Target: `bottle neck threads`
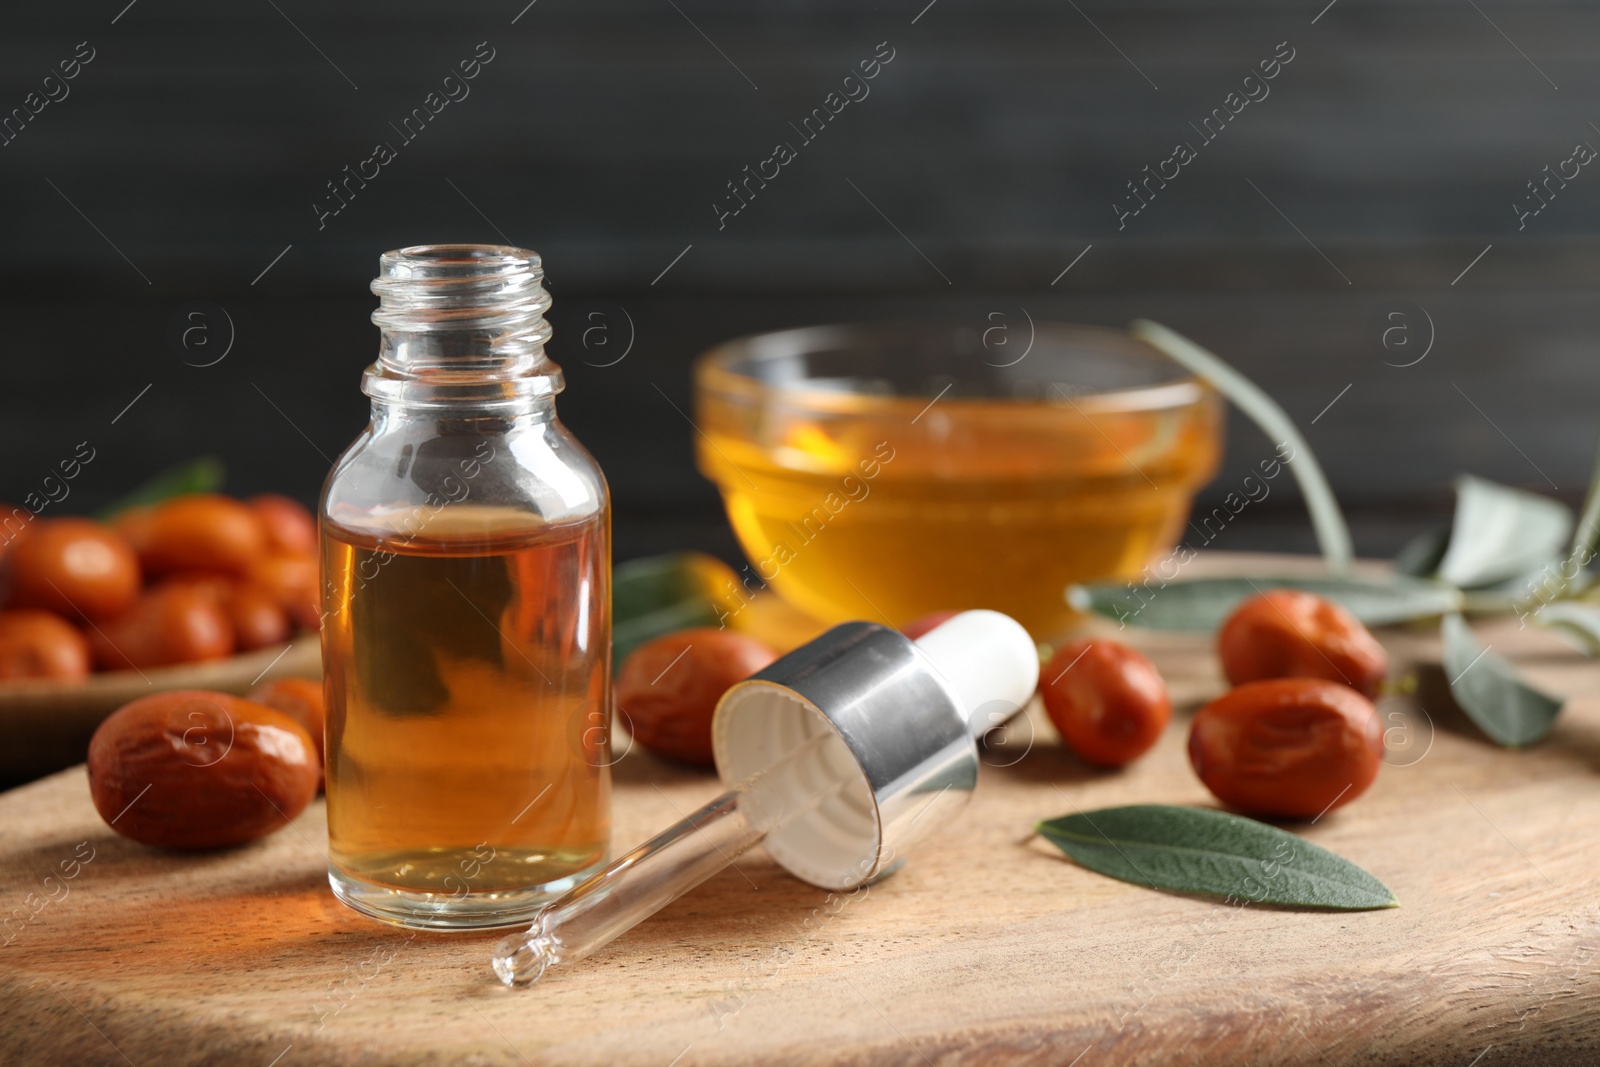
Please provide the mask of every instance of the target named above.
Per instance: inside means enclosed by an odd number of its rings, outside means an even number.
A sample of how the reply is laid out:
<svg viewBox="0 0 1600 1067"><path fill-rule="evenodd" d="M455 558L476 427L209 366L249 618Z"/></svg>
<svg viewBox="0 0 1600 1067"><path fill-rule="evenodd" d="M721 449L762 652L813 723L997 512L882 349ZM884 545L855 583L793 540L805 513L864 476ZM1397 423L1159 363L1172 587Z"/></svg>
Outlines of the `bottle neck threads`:
<svg viewBox="0 0 1600 1067"><path fill-rule="evenodd" d="M534 252L503 245L415 245L384 254L372 290L381 301L372 318L382 334L378 359L365 373L362 390L377 401L424 405L479 405L498 410L525 406L562 391L563 373L543 352L552 330L544 315L553 301L542 285L542 259Z"/></svg>

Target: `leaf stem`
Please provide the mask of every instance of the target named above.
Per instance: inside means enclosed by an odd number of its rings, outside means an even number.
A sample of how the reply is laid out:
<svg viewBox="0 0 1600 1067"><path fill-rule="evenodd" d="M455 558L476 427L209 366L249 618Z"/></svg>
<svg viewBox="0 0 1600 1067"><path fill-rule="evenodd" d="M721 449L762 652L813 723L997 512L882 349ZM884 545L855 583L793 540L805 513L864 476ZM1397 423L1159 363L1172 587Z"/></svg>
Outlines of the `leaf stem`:
<svg viewBox="0 0 1600 1067"><path fill-rule="evenodd" d="M1349 572L1353 556L1350 531L1323 471L1302 434L1284 410L1268 394L1220 358L1181 335L1153 321L1140 319L1130 324L1130 334L1145 341L1219 391L1276 442L1286 442L1294 448L1293 458L1287 461L1303 492L1321 550L1331 572L1341 574Z"/></svg>

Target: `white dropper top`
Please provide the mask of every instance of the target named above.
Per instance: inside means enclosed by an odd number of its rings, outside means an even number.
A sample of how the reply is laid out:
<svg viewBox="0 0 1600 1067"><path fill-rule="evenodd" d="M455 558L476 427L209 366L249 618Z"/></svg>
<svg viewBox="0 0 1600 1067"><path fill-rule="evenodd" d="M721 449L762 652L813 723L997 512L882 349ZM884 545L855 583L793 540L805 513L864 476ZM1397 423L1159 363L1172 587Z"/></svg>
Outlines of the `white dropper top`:
<svg viewBox="0 0 1600 1067"><path fill-rule="evenodd" d="M1011 717L1030 701L1038 685L1039 663L1035 642L1020 624L1008 616L992 610L970 610L954 616L913 642L957 693L971 734L979 738Z"/></svg>

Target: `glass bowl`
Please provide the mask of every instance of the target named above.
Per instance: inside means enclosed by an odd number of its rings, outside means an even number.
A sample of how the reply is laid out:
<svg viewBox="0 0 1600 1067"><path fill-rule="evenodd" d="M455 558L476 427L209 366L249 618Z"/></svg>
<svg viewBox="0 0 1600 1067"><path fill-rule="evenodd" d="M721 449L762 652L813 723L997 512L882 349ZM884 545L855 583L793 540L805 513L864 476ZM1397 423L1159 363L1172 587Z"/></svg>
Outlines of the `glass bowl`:
<svg viewBox="0 0 1600 1067"><path fill-rule="evenodd" d="M1028 342L969 327L920 324L820 326L745 337L716 346L697 361L694 372L698 465L720 490L735 534L751 562L744 572L747 589L769 584L790 604L826 623L864 617L898 626L927 613L983 607L1010 613L1041 640L1057 634L1076 620L1063 595L1072 582L1132 576L1178 541L1196 490L1213 476L1220 461L1222 406L1215 392L1141 341L1110 328L1039 323Z"/></svg>

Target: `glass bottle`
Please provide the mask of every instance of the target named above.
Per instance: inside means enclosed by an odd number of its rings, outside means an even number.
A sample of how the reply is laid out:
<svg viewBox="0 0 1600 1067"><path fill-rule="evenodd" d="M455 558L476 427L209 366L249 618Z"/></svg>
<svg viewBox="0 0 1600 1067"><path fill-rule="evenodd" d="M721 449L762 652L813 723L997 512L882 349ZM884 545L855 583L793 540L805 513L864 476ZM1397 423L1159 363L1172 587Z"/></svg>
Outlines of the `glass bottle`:
<svg viewBox="0 0 1600 1067"><path fill-rule="evenodd" d="M607 487L596 462L557 420L553 398L563 387L562 371L545 356L549 299L538 254L508 246L424 245L386 253L372 288L379 298L380 353L362 381L372 404L371 424L338 459L323 490L320 523L324 590L322 644L327 705L326 782L331 887L340 900L361 912L410 927L471 928L525 923L540 905L603 865L609 850L610 529Z"/></svg>

